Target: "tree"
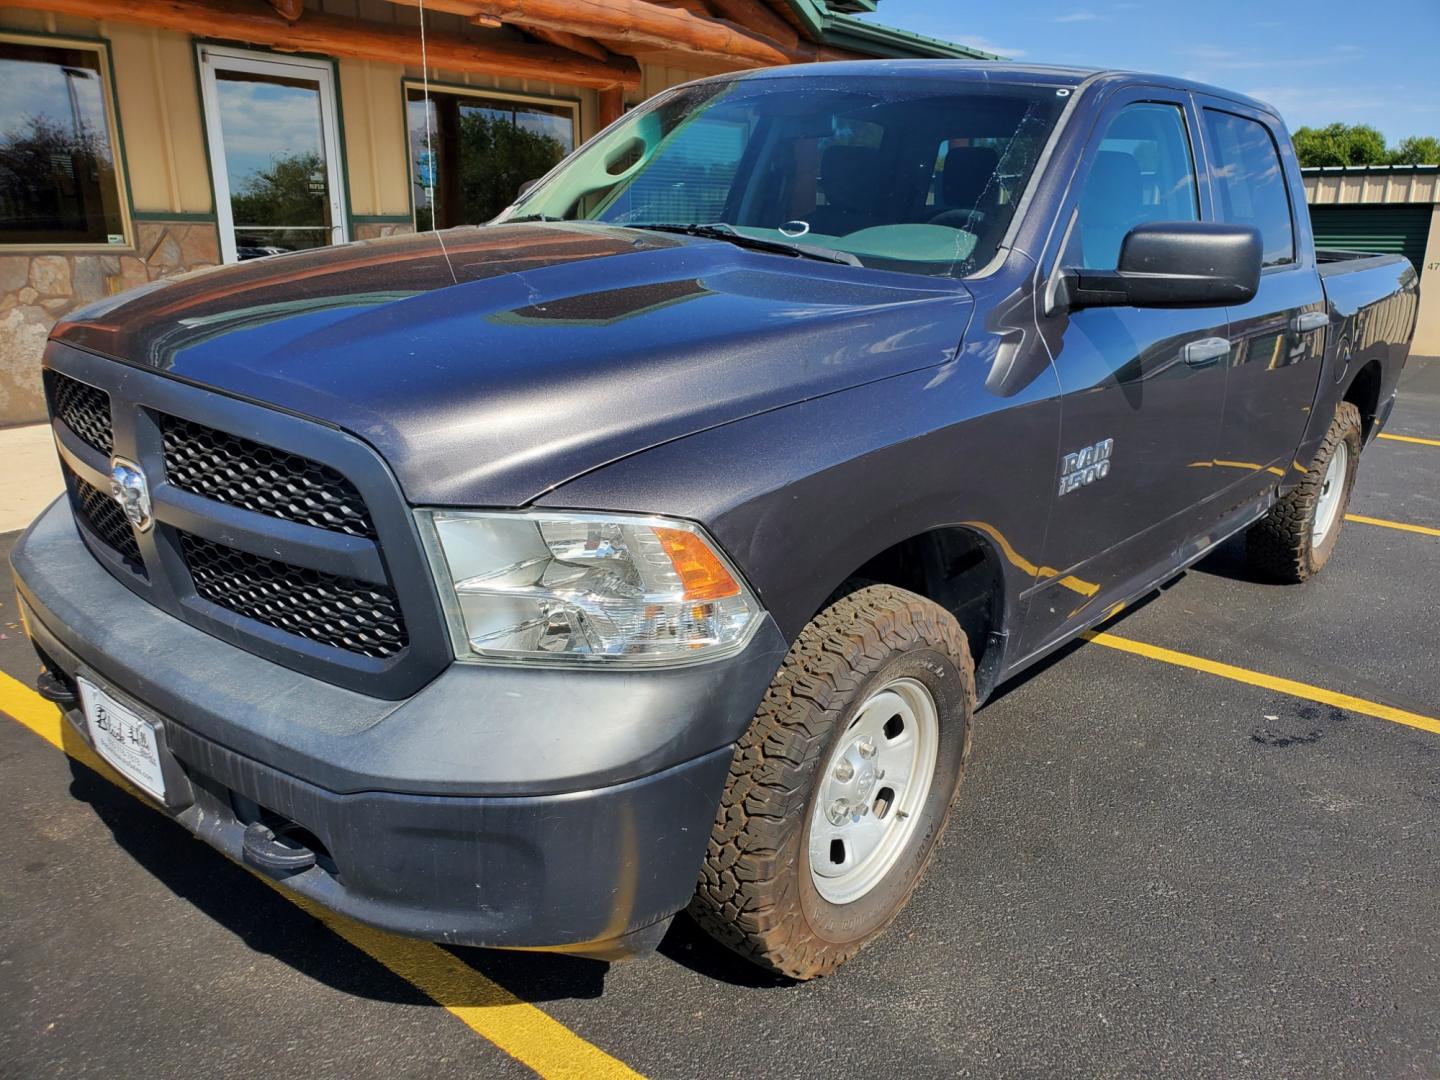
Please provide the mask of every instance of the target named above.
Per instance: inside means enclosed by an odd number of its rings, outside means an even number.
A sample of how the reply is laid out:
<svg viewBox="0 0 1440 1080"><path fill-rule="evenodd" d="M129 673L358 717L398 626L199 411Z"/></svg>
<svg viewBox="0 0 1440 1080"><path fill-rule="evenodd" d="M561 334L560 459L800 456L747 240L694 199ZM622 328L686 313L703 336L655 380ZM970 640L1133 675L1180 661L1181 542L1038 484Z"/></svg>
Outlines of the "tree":
<svg viewBox="0 0 1440 1080"><path fill-rule="evenodd" d="M9 242L46 243L54 241L104 243L109 234L120 232L119 208L115 200L115 178L106 142L93 132L66 128L45 116L29 117L12 129L0 134L0 230Z"/></svg>
<svg viewBox="0 0 1440 1080"><path fill-rule="evenodd" d="M1401 141L1390 155L1390 163L1405 165L1430 164L1440 164L1440 140L1433 136L1410 136Z"/></svg>
<svg viewBox="0 0 1440 1080"><path fill-rule="evenodd" d="M273 157L270 169L259 170L244 179L232 194L231 203L235 223L247 226L320 226L328 220L325 169L321 158L316 152L299 152Z"/></svg>
<svg viewBox="0 0 1440 1080"><path fill-rule="evenodd" d="M1382 134L1371 125L1334 123L1322 128L1301 127L1294 134L1293 139L1296 152L1302 167L1331 166L1381 165L1390 163L1391 158Z"/></svg>
<svg viewBox="0 0 1440 1080"><path fill-rule="evenodd" d="M440 228L487 222L516 199L520 184L541 177L565 156L568 148L554 137L524 128L505 115L497 115L487 108L469 108L445 102L439 110L433 162L418 153L415 184L420 192L433 185ZM421 231L434 227L429 210L422 206L417 208L417 225Z"/></svg>

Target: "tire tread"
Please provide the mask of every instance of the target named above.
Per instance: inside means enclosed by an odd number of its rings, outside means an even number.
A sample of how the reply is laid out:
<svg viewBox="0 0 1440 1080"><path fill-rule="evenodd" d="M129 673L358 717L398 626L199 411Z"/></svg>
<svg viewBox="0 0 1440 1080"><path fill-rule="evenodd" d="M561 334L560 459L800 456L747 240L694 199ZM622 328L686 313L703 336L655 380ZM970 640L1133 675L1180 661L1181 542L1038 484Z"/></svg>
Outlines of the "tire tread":
<svg viewBox="0 0 1440 1080"><path fill-rule="evenodd" d="M844 595L808 624L793 644L736 750L690 914L701 927L735 952L776 973L802 980L831 972L859 951L870 938L844 946L817 938L802 914L798 893L799 868L784 856L792 831L807 813L812 777L831 734L866 678L898 651L925 645L947 655L963 675L965 699L973 712L975 686L967 639L955 619L940 606L904 589L886 585L867 585ZM944 827L943 817L926 861L933 855ZM923 875L923 864L911 885L911 892Z"/></svg>

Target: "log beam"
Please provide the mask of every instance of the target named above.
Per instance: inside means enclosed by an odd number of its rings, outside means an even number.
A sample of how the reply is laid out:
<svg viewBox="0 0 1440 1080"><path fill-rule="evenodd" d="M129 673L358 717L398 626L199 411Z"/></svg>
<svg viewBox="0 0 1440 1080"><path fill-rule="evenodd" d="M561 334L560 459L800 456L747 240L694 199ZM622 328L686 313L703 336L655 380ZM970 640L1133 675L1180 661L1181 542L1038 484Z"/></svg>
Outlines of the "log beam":
<svg viewBox="0 0 1440 1080"><path fill-rule="evenodd" d="M425 0L425 8L468 15L491 14L511 24L521 24L623 44L628 48L690 52L728 59L736 67L770 66L832 58L839 55L799 40L793 48L725 20L698 16L682 8L673 8L641 0ZM390 0L416 7L419 0Z"/></svg>
<svg viewBox="0 0 1440 1080"><path fill-rule="evenodd" d="M295 24L285 21L266 0L26 0L26 8L88 18L148 25L209 37L236 40L294 52L309 52L407 65L420 63L418 34L410 29L310 11ZM554 46L502 41L488 42L448 33L427 34L429 60L431 67L557 82L598 89L618 85L638 89L641 80L637 63L617 57L607 64Z"/></svg>
<svg viewBox="0 0 1440 1080"><path fill-rule="evenodd" d="M725 19L769 37L787 49L795 49L801 44L797 30L762 0L710 0L711 6Z"/></svg>
<svg viewBox="0 0 1440 1080"><path fill-rule="evenodd" d="M591 39L572 34L564 33L524 24L515 24L517 28L545 43L590 57L608 63L613 55L601 44Z"/></svg>

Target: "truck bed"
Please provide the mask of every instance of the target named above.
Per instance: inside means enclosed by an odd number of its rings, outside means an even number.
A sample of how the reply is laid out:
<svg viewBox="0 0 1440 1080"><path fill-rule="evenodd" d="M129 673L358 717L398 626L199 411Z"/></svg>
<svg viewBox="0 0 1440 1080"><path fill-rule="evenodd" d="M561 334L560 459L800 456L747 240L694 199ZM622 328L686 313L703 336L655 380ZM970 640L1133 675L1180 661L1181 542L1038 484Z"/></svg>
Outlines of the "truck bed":
<svg viewBox="0 0 1440 1080"><path fill-rule="evenodd" d="M1380 254L1343 249L1325 248L1316 248L1316 259L1321 277L1329 277L1388 264L1409 264L1407 259L1402 255L1394 254Z"/></svg>

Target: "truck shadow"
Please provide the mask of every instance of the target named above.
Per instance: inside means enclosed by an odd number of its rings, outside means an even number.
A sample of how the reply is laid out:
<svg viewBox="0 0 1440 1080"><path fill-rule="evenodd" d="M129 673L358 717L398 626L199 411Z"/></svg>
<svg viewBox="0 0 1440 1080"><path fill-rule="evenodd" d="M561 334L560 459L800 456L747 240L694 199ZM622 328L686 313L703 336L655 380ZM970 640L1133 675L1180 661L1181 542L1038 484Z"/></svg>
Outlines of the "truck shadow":
<svg viewBox="0 0 1440 1080"><path fill-rule="evenodd" d="M165 888L259 953L274 958L311 979L343 993L385 1002L418 1005L435 1004L429 996L373 958L367 956L242 867L222 855L79 760L90 749L67 722L62 728L71 774L70 795L89 805L120 847ZM449 951L472 969L529 1003L599 998L604 992L609 963L556 954L510 952L453 946ZM791 985L793 981L763 971L717 943L683 914L676 918L653 959L636 962L670 962L713 980L745 988L776 988ZM494 1004L478 995L476 1000L446 1000L448 1007Z"/></svg>
<svg viewBox="0 0 1440 1080"><path fill-rule="evenodd" d="M1222 578L1245 584L1282 588L1275 580L1257 572L1249 563L1246 556L1245 534L1241 533L1225 541L1193 566L1190 571L1209 576Z"/></svg>
<svg viewBox="0 0 1440 1080"><path fill-rule="evenodd" d="M382 1002L417 1005L436 1004L427 994L344 940L252 874L155 811L76 758L90 749L68 723L61 726L71 772L70 795L88 804L112 834L117 844L160 884L259 953L274 958L307 977L343 993ZM535 1003L553 1000L597 998L602 994L609 964L561 955L509 953L457 947L450 951L472 968L524 1000ZM464 1000L463 985L457 998L443 1003L455 1007L497 1004L478 984L474 1000Z"/></svg>
<svg viewBox="0 0 1440 1080"><path fill-rule="evenodd" d="M194 837L180 825L159 814L79 760L93 753L68 723L61 726L72 774L71 795L89 804L120 846L176 897L180 897L261 954L268 955L332 989L370 999L405 1004L434 1004L430 997L374 959L365 955L243 868ZM449 950L471 968L528 1003L601 997L610 967L608 963L549 953L524 953L456 947ZM760 969L713 940L682 912L674 921L658 949L659 958L718 982L747 989L776 989L794 985L794 981ZM1242 537L1227 542L1193 568L1197 572L1249 582L1262 580L1249 575ZM996 688L986 705L990 707L1085 646L1078 639ZM1101 627L1114 627L1184 576L1180 574ZM484 1005L486 1000L445 1002L451 1006Z"/></svg>

